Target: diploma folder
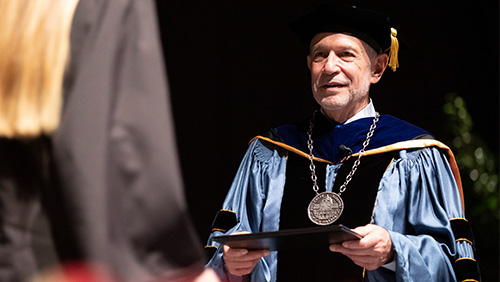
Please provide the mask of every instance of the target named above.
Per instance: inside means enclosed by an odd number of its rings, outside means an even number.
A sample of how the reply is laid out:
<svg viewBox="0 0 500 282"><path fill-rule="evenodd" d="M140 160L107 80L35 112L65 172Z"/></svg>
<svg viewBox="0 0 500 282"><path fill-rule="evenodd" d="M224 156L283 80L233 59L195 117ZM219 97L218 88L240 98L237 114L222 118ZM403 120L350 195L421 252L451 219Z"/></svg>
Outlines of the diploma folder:
<svg viewBox="0 0 500 282"><path fill-rule="evenodd" d="M222 244L230 246L232 248L243 248L251 250L266 249L271 251L282 250L325 248L334 243L340 243L349 240L358 240L363 237L346 226L340 225L333 225L331 226L281 230L273 232L267 232L248 234L239 234L233 235L215 236L213 240Z"/></svg>

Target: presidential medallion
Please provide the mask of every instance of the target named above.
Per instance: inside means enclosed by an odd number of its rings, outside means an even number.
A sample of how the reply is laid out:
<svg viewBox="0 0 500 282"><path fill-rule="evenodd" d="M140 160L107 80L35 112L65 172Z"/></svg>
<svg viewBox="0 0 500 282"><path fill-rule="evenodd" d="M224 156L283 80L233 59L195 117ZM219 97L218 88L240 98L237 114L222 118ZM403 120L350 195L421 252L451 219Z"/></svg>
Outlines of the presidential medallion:
<svg viewBox="0 0 500 282"><path fill-rule="evenodd" d="M331 192L322 192L315 196L310 203L308 207L308 216L312 222L318 225L327 225L331 224L337 220L340 216L343 210L343 202L341 198L338 194Z"/></svg>

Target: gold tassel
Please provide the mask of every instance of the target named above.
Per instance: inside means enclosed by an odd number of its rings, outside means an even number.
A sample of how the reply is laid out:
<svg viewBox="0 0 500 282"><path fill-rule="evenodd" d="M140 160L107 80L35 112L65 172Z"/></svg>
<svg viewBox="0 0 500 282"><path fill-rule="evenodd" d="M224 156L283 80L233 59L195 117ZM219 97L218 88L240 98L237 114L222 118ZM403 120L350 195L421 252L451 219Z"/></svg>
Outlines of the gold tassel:
<svg viewBox="0 0 500 282"><path fill-rule="evenodd" d="M399 45L398 39L396 38L397 34L397 30L393 28L391 28L391 45L389 49L389 59L388 66L395 72L397 67L399 67L398 57Z"/></svg>

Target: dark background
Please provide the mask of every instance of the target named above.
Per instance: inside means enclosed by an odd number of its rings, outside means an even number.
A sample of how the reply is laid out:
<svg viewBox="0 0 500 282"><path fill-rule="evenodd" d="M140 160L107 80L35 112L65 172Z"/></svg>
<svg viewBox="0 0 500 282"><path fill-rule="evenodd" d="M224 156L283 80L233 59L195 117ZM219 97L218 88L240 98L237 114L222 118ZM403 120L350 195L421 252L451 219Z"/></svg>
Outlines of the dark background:
<svg viewBox="0 0 500 282"><path fill-rule="evenodd" d="M222 203L250 139L274 126L306 117L316 108L310 89L309 73L306 64L306 49L287 27L288 22L321 1L294 0L234 1L213 1L157 0L176 126L178 143L188 203L195 224L203 243L208 237L212 220ZM394 73L388 68L381 82L371 88L371 96L378 111L383 114L391 114L431 131L442 142L452 138L444 126L444 96L452 91L465 99L474 123L474 131L486 139L491 149L498 155L499 134L499 40L498 1L365 1L344 1L345 2L378 10L390 16L394 27L398 30L398 36L410 44L410 49L400 53L400 68ZM498 271L498 253L493 266L485 265L484 278L496 276Z"/></svg>

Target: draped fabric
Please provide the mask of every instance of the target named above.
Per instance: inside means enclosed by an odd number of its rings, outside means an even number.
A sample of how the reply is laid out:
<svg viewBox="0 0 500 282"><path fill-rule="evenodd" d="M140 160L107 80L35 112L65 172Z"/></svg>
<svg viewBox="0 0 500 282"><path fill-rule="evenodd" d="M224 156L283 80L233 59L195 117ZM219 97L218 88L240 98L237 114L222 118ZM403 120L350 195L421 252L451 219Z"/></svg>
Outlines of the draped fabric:
<svg viewBox="0 0 500 282"><path fill-rule="evenodd" d="M64 224L53 225L55 237L66 241L58 245L63 262L80 261L99 264L118 276L118 281L148 281L182 277L203 271L204 259L198 238L189 218L184 196L176 148L172 116L160 42L154 0L81 0L76 10L71 34L72 52L65 83L64 104L60 127L54 137L54 152L61 187L53 193L64 206L51 212L53 217L64 218Z"/></svg>

